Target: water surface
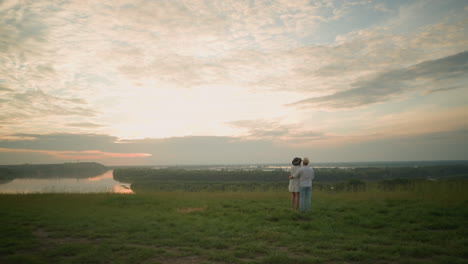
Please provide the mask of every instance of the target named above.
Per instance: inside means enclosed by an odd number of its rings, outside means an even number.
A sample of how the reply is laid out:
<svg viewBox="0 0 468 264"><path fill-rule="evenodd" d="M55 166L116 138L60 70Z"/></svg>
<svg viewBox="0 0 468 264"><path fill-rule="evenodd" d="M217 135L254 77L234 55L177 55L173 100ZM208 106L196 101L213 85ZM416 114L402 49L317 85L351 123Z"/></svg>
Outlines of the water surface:
<svg viewBox="0 0 468 264"><path fill-rule="evenodd" d="M134 193L130 188L130 184L119 182L113 179L113 170L109 170L103 174L94 177L78 179L80 178L51 178L45 179L23 178L18 178L6 183L0 185L0 193L9 194L45 193Z"/></svg>

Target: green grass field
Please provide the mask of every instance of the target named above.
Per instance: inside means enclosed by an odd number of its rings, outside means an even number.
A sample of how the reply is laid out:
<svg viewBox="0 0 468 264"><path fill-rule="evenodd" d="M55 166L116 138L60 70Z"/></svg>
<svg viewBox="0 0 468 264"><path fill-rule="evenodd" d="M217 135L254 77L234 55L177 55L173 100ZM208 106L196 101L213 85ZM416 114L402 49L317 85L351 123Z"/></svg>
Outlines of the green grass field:
<svg viewBox="0 0 468 264"><path fill-rule="evenodd" d="M130 195L106 194L64 194L0 195L0 263L197 263L429 263L468 263L468 197L465 192L467 183L463 182L452 186L422 185L417 191L405 192L380 192L376 191L332 193L314 191L311 214L305 215L290 210L289 192L159 192Z"/></svg>

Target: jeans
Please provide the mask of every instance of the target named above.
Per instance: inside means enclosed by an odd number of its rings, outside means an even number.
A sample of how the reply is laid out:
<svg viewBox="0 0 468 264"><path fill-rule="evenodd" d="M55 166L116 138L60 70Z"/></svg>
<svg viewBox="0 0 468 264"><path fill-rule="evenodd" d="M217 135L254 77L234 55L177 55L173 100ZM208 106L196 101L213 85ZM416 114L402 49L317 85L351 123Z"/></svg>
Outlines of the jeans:
<svg viewBox="0 0 468 264"><path fill-rule="evenodd" d="M312 187L310 186L306 186L308 187L300 187L300 211L303 212L310 212L311 207L311 203Z"/></svg>

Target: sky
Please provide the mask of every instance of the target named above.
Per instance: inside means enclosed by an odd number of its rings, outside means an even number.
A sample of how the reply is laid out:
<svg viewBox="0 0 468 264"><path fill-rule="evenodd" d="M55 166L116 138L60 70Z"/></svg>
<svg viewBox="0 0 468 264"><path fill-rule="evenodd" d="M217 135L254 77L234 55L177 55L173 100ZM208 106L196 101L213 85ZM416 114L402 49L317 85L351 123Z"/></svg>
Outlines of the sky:
<svg viewBox="0 0 468 264"><path fill-rule="evenodd" d="M149 1L127 0L0 0L0 164L97 162L107 165L162 165L288 163L295 157L307 157L313 162L447 160L468 160L468 2L464 0L354 0L274 0L266 1L246 0L155 0Z"/></svg>

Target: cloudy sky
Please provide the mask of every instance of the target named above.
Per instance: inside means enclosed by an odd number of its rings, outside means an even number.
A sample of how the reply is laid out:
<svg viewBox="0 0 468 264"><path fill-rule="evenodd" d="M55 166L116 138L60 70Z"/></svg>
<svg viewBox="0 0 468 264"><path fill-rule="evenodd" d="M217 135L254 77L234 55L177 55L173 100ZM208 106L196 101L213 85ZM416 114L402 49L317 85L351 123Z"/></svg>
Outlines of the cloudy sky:
<svg viewBox="0 0 468 264"><path fill-rule="evenodd" d="M108 165L153 165L288 162L295 156L307 156L314 162L427 160L468 159L468 3L464 0L360 0L356 1L334 0L245 0L99 0L0 0L0 164L53 163L76 161L96 161Z"/></svg>

